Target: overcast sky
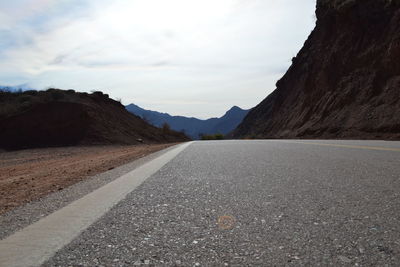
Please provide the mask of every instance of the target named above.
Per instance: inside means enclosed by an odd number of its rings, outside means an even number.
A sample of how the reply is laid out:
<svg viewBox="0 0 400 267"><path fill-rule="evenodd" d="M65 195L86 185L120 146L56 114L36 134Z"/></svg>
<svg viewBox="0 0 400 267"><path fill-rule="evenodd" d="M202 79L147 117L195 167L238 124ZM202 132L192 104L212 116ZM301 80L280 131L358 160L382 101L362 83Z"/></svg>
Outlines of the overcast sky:
<svg viewBox="0 0 400 267"><path fill-rule="evenodd" d="M315 25L315 0L14 0L0 2L0 85L18 85L25 84L38 89L53 87L81 91L102 90L114 98L121 98L124 104L134 103L146 108L178 115L193 116L201 118L220 116L234 104L246 109L255 106L275 88L275 83L285 72Z"/></svg>

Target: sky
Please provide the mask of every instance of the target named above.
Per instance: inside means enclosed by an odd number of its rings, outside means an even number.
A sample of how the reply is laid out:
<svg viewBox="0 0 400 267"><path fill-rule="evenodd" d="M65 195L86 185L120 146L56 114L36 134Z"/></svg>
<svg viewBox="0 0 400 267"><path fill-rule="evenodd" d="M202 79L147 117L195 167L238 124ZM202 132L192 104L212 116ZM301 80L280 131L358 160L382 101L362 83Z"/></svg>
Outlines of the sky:
<svg viewBox="0 0 400 267"><path fill-rule="evenodd" d="M179 115L202 118L219 117L234 105L247 109L255 106L274 90L276 81L283 76L315 25L315 0L15 0L0 2L0 86L22 86L40 89L52 87L88 92L99 89L115 99L121 99L124 105L134 103L144 108Z"/></svg>

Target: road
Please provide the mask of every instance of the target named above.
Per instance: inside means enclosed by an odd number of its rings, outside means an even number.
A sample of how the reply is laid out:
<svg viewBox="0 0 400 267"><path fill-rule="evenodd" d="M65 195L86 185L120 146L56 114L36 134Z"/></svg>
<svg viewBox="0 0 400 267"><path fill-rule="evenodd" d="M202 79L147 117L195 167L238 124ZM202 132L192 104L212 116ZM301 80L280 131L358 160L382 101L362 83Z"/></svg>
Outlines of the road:
<svg viewBox="0 0 400 267"><path fill-rule="evenodd" d="M204 266L400 266L400 142L367 141L266 140L262 141L222 141L194 142L181 149L158 170L148 174L148 178L128 192L106 210L80 230L79 235L49 258L43 266Z"/></svg>

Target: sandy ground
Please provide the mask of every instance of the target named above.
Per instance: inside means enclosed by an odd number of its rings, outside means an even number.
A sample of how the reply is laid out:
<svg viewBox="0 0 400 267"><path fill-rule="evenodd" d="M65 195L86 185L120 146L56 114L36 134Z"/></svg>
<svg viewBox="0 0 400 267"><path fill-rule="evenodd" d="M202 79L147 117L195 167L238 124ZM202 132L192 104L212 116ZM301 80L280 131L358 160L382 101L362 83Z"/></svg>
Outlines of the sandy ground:
<svg viewBox="0 0 400 267"><path fill-rule="evenodd" d="M174 144L162 144L160 145L120 146L80 147L50 148L25 150L10 152L0 152L0 214L31 201L38 199L52 192L63 189L86 178L111 169L152 153L168 147Z"/></svg>

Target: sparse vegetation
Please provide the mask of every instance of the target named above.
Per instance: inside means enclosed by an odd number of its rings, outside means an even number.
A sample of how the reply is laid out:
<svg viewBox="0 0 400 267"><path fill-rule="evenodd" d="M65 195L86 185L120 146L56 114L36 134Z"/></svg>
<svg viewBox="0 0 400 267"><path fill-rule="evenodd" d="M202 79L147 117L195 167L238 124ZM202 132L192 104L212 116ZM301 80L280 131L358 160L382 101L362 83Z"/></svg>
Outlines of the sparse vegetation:
<svg viewBox="0 0 400 267"><path fill-rule="evenodd" d="M65 92L64 92L60 90L55 89L51 88L53 89L48 89L47 92L49 92L49 95L52 100L60 100L64 98Z"/></svg>
<svg viewBox="0 0 400 267"><path fill-rule="evenodd" d="M88 145L109 144L136 144L141 140L147 143L176 142L190 140L181 133L172 130L167 123L161 129L150 125L130 113L119 103L101 92L97 91L90 94L86 93L79 93L51 88L45 91L14 92L0 91L0 118L2 129L0 133L0 148L8 150L26 148L57 146L68 146L82 144ZM15 126L18 121L18 127Z"/></svg>
<svg viewBox="0 0 400 267"><path fill-rule="evenodd" d="M11 116L17 113L23 112L27 110L31 107L38 104L51 102L53 101L74 102L78 101L79 103L81 97L98 98L108 99L109 96L99 91L95 91L91 94L85 93L76 93L73 89L67 90L62 90L54 88L50 88L46 90L40 91L30 90L24 91L20 89L18 90L12 90L7 87L3 87L5 88L0 88L0 119L2 118Z"/></svg>
<svg viewBox="0 0 400 267"><path fill-rule="evenodd" d="M162 127L162 128L164 134L168 134L171 133L171 128L169 124L168 123L164 123Z"/></svg>
<svg viewBox="0 0 400 267"><path fill-rule="evenodd" d="M257 135L251 134L253 135L248 135L242 138L245 140L254 140L259 139Z"/></svg>
<svg viewBox="0 0 400 267"><path fill-rule="evenodd" d="M224 135L219 133L212 135L201 135L201 140L222 140L224 139Z"/></svg>
<svg viewBox="0 0 400 267"><path fill-rule="evenodd" d="M94 96L102 98L109 98L109 95L107 94L102 93L104 92L98 91L91 91L93 96ZM121 99L117 100L115 101L121 102Z"/></svg>

